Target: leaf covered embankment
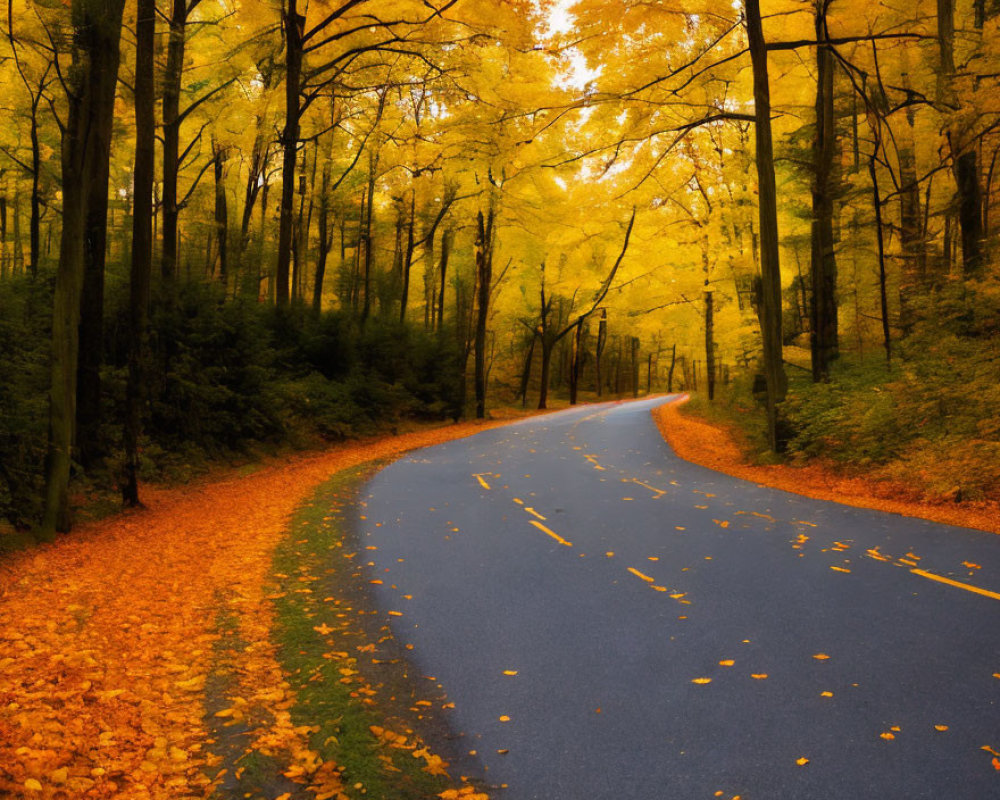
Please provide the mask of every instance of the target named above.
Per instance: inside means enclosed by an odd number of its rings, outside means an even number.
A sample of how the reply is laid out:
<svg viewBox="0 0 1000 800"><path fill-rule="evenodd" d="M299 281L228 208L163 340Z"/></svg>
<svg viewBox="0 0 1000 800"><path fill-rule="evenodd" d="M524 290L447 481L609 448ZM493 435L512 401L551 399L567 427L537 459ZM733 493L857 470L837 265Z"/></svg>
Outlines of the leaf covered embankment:
<svg viewBox="0 0 1000 800"><path fill-rule="evenodd" d="M274 610L269 596L274 549L285 535L292 513L330 473L479 431L484 426L469 423L334 448L324 453L269 466L255 473L177 489L145 488L146 509L87 525L51 545L9 555L0 568L0 763L0 796L142 797L173 798L204 796L211 783L226 779L209 717L220 711L264 725L255 735L262 751L275 754L305 784L323 767L307 743L309 732L293 722L294 695L282 671L271 636ZM225 709L207 705L206 686L216 668L223 634L236 648L237 689L226 688ZM325 787L335 783L331 770L326 770Z"/></svg>
<svg viewBox="0 0 1000 800"><path fill-rule="evenodd" d="M785 464L754 464L741 442L746 438L737 427L715 420L710 422L681 411L687 396L679 400L653 409L653 417L662 435L680 457L692 462L745 480L814 498L922 518L943 523L1000 533L1000 503L986 500L974 503L934 502L912 499L912 489L890 481L878 481L841 474L830 465L816 462L801 466Z"/></svg>

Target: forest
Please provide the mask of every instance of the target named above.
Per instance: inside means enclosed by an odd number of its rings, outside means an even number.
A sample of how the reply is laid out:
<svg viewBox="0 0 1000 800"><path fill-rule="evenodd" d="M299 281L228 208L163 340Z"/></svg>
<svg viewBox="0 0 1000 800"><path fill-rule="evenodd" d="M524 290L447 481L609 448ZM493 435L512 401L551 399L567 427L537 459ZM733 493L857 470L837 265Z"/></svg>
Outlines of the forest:
<svg viewBox="0 0 1000 800"><path fill-rule="evenodd" d="M312 0L7 0L0 56L0 518L42 540L71 527L74 507L101 491L138 505L143 480L180 478L205 461L392 430L405 421L488 417L493 409L689 391L699 413L736 422L759 459L826 460L875 480L898 481L919 495L956 501L1000 498L1000 275L996 213L1000 132L1000 0Z"/></svg>

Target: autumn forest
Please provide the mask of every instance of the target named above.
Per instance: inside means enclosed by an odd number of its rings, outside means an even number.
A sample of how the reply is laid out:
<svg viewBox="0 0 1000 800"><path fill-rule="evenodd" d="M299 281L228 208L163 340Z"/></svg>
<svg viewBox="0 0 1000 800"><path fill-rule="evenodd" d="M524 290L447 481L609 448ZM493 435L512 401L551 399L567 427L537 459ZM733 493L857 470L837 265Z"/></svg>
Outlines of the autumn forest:
<svg viewBox="0 0 1000 800"><path fill-rule="evenodd" d="M72 496L104 489L138 504L140 478L162 477L257 444L349 438L407 419L483 418L493 408L687 390L704 412L735 419L760 456L823 457L957 499L995 496L998 486L998 278L994 216L1000 136L1000 6L993 0L940 0L902 4L848 0L581 2L454 0L441 2L141 0L10 0L2 45L4 123L0 135L0 507L10 523L45 535L70 527Z"/></svg>

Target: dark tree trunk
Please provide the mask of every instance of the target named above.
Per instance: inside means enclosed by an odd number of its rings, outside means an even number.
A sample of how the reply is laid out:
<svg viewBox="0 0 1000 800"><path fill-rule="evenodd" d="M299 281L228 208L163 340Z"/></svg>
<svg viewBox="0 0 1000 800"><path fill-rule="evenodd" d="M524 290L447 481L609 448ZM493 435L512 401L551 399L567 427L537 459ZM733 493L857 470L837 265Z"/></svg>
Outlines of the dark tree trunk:
<svg viewBox="0 0 1000 800"><path fill-rule="evenodd" d="M811 347L813 380L817 382L828 380L830 365L838 355L837 270L833 233L835 128L834 123L834 56L830 46L818 45L817 50L817 86L815 104L815 130L813 146L813 173L812 204L813 210L811 272L812 295L811 312ZM815 26L817 41L823 42L828 39L826 14L832 0L820 0L816 7Z"/></svg>
<svg viewBox="0 0 1000 800"><path fill-rule="evenodd" d="M321 188L318 221L319 252L313 289L313 300L312 304L314 313L318 315L322 308L322 294L328 256L333 246L333 232L329 227L330 181L330 166L328 161L324 166L321 179Z"/></svg>
<svg viewBox="0 0 1000 800"><path fill-rule="evenodd" d="M598 398L601 398L603 393L602 378L602 362L607 340L607 310L602 308L600 315L598 327L598 334L595 352L596 390Z"/></svg>
<svg viewBox="0 0 1000 800"><path fill-rule="evenodd" d="M372 234L375 184L378 159L376 153L371 151L369 161L369 170L367 192L367 203L363 237L364 245L363 288L363 301L361 317L362 324L366 323L371 310L371 290L373 259L373 239Z"/></svg>
<svg viewBox="0 0 1000 800"><path fill-rule="evenodd" d="M485 419L486 407L486 336L490 305L490 298L492 287L492 252L494 213L492 203L485 218L482 211L477 212L477 232L475 250L477 281L477 310L475 334L475 379L476 419Z"/></svg>
<svg viewBox="0 0 1000 800"><path fill-rule="evenodd" d="M769 445L774 452L778 450L777 427L777 406L784 398L788 387L782 360L781 285L776 189L771 124L771 113L766 44L763 36L759 0L744 0L753 71L756 127L756 157L759 191L761 270L760 314L763 345L764 368L767 387L767 412Z"/></svg>
<svg viewBox="0 0 1000 800"><path fill-rule="evenodd" d="M70 528L70 513L68 492L75 431L80 308L85 268L89 188L108 170L109 151L100 151L90 143L114 116L114 94L100 93L99 86L106 85L98 71L113 69L112 88L117 71L124 0L74 0L71 11L73 26L73 67L69 73L68 113L62 148L63 222L53 304L52 347L48 445L45 468L45 502L39 533L44 539Z"/></svg>
<svg viewBox="0 0 1000 800"><path fill-rule="evenodd" d="M671 359L667 381L667 393L673 393L673 379L676 362L676 344L673 344L671 352Z"/></svg>
<svg viewBox="0 0 1000 800"><path fill-rule="evenodd" d="M30 260L29 268L32 275L36 277L40 255L40 219L41 205L40 182L41 158L37 116L38 104L42 93L40 89L32 104L30 133L32 156L32 163L29 232Z"/></svg>
<svg viewBox="0 0 1000 800"><path fill-rule="evenodd" d="M957 120L950 125L948 137L957 192L957 202L962 248L962 258L963 270L966 277L979 277L984 266L983 243L983 203L977 147L964 122ZM954 85L956 70L954 51L955 23L955 0L937 0L937 32L940 61L939 67L938 100L953 108L959 108Z"/></svg>
<svg viewBox="0 0 1000 800"><path fill-rule="evenodd" d="M92 152L86 157L94 166L91 179L85 187L84 278L80 310L76 441L79 461L86 468L92 467L105 454L100 435L102 416L102 397L100 369L103 361L103 320L108 218L108 198L113 114L120 54L117 39L114 47L108 47L93 55L91 84L97 116L92 122L85 145Z"/></svg>
<svg viewBox="0 0 1000 800"><path fill-rule="evenodd" d="M152 197L155 163L154 57L155 49L155 0L137 0L135 97L136 143L134 170L135 203L132 221L132 253L130 273L129 340L125 423L123 437L125 455L124 474L121 490L124 503L132 507L140 504L138 485L139 457L139 440L142 428L142 408L144 396L143 368L146 358L153 239L152 224Z"/></svg>
<svg viewBox="0 0 1000 800"><path fill-rule="evenodd" d="M178 268L178 181L180 150L180 99L184 65L188 0L172 0L166 65L163 75L162 102L163 141L162 156L163 163L161 272L164 279L172 280L176 277Z"/></svg>
<svg viewBox="0 0 1000 800"><path fill-rule="evenodd" d="M578 400L579 381L581 372L583 353L582 338L583 340L583 329L585 320L582 317L577 323L573 332L570 365L570 405L576 405Z"/></svg>
<svg viewBox="0 0 1000 800"><path fill-rule="evenodd" d="M227 284L228 278L228 206L225 183L225 163L228 155L225 148L215 145L213 172L214 176L215 200L214 215L218 265L218 277L224 288Z"/></svg>
<svg viewBox="0 0 1000 800"><path fill-rule="evenodd" d="M286 44L285 83L285 123L281 138L282 154L282 188L279 223L278 247L275 280L276 301L279 306L287 306L290 300L290 272L292 241L294 222L294 199L301 110L300 93L305 17L297 12L297 0L288 0L288 5L283 14L283 26Z"/></svg>
<svg viewBox="0 0 1000 800"><path fill-rule="evenodd" d="M400 323L405 322L409 291L410 277L415 246L414 228L415 224L415 190L411 190L411 199L407 232L407 240L405 250L402 255L402 285L400 309Z"/></svg>
<svg viewBox="0 0 1000 800"><path fill-rule="evenodd" d="M438 298L438 317L437 322L439 331L444 323L444 315L447 273L448 262L449 260L453 237L453 233L451 229L446 229L442 235L441 244L441 255L439 264L440 282L440 286Z"/></svg>
<svg viewBox="0 0 1000 800"><path fill-rule="evenodd" d="M525 360L520 383L520 395L522 408L526 407L526 401L530 378L535 347L537 340L537 335L533 335L531 339L527 354Z"/></svg>
<svg viewBox="0 0 1000 800"><path fill-rule="evenodd" d="M714 304L713 293L710 289L706 289L704 295L705 306L704 310L705 316L705 338L706 370L708 397L710 401L714 400L715 390L715 353L714 330Z"/></svg>
<svg viewBox="0 0 1000 800"><path fill-rule="evenodd" d="M637 398L639 394L639 362L640 340L636 337L632 337L631 342L631 385L633 398Z"/></svg>

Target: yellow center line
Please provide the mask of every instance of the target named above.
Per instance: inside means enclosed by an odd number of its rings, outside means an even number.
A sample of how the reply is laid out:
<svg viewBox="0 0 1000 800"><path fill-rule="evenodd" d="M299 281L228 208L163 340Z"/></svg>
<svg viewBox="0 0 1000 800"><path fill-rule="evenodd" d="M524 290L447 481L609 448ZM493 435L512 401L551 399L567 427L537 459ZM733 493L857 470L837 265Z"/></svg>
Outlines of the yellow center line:
<svg viewBox="0 0 1000 800"><path fill-rule="evenodd" d="M655 580L651 577L634 568L630 567L629 566L628 571L638 577L644 581L652 584Z"/></svg>
<svg viewBox="0 0 1000 800"><path fill-rule="evenodd" d="M523 507L526 512L531 514L537 518L544 521L548 519L540 514L530 507Z"/></svg>
<svg viewBox="0 0 1000 800"><path fill-rule="evenodd" d="M556 533L544 525L534 520L530 520L529 522L544 533L556 540L560 544L568 547L572 547L572 543L566 540Z"/></svg>
<svg viewBox="0 0 1000 800"><path fill-rule="evenodd" d="M482 476L482 474L473 474L473 477L475 477L483 488L487 490L491 489L490 485L488 484Z"/></svg>
<svg viewBox="0 0 1000 800"><path fill-rule="evenodd" d="M645 488L655 493L659 496L666 494L666 491L659 489L633 477L632 482Z"/></svg>
<svg viewBox="0 0 1000 800"><path fill-rule="evenodd" d="M522 500L519 498L515 498L517 497L513 498L513 502L518 503L516 504L522 505L524 504Z"/></svg>
<svg viewBox="0 0 1000 800"><path fill-rule="evenodd" d="M1000 600L1000 593L991 591L957 581L925 571L921 569L910 569L911 573L915 574L922 577L958 588L993 599Z"/></svg>

